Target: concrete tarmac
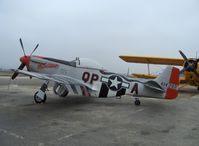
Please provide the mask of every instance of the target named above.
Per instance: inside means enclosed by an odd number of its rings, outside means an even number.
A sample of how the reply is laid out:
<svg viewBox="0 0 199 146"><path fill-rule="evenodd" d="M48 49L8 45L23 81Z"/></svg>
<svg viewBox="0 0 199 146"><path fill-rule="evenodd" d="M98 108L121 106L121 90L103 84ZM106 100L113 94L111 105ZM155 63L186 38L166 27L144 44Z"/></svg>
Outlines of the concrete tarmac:
<svg viewBox="0 0 199 146"><path fill-rule="evenodd" d="M141 102L141 106L134 106L134 99L128 96L124 96L120 99L112 98L102 98L88 97L70 96L66 98L60 98L53 94L51 88L47 93L48 98L45 104L35 104L33 100L33 95L41 85L41 81L35 79L31 80L27 78L19 78L11 84L9 90L6 83L10 80L2 77L0 79L0 145L4 146L11 145L20 146L24 145L33 146L67 146L65 145L74 146L145 146L198 146L199 142L199 96L196 88L188 86L180 89L179 97L175 100L160 100L156 99L140 98Z"/></svg>

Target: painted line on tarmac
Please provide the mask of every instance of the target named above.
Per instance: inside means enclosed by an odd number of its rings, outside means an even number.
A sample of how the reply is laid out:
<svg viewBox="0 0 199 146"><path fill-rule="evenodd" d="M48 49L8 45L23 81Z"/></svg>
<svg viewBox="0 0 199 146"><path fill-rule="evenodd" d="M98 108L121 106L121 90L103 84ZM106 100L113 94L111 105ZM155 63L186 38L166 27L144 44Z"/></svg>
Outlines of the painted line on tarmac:
<svg viewBox="0 0 199 146"><path fill-rule="evenodd" d="M8 131L4 129L0 129L0 132L8 135L16 138L21 139L22 139L23 141L24 137L13 132Z"/></svg>
<svg viewBox="0 0 199 146"><path fill-rule="evenodd" d="M0 103L0 107L4 108L7 107L17 107L17 106L10 103Z"/></svg>
<svg viewBox="0 0 199 146"><path fill-rule="evenodd" d="M199 99L199 95L195 95L195 96L190 97L193 99Z"/></svg>
<svg viewBox="0 0 199 146"><path fill-rule="evenodd" d="M57 139L59 141L63 140L64 139L70 138L71 137L75 135L73 134L68 134L70 135L66 135L62 137Z"/></svg>
<svg viewBox="0 0 199 146"><path fill-rule="evenodd" d="M135 114L139 112L141 112L146 109L143 108L141 109L139 109L131 113L131 114Z"/></svg>
<svg viewBox="0 0 199 146"><path fill-rule="evenodd" d="M45 144L43 143L38 143L38 146L45 146Z"/></svg>

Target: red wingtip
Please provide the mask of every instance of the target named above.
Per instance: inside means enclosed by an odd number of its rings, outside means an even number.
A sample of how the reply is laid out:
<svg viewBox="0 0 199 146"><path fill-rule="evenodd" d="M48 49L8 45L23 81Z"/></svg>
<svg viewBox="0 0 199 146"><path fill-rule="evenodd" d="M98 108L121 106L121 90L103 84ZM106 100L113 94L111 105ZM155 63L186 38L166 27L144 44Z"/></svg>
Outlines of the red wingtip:
<svg viewBox="0 0 199 146"><path fill-rule="evenodd" d="M173 67L171 73L169 84L170 82L170 84L166 92L166 94L165 98L168 99L175 99L178 95L178 88L177 90L179 83L179 72L180 72L178 68Z"/></svg>

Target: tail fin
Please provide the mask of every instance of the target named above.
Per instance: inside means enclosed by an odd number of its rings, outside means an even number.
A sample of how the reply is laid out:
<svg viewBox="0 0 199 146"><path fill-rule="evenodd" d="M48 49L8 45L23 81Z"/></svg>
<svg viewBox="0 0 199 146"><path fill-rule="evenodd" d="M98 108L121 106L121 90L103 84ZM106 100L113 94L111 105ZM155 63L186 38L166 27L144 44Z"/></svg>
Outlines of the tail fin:
<svg viewBox="0 0 199 146"><path fill-rule="evenodd" d="M165 99L173 99L177 97L178 96L178 92L179 78L179 73L180 73L178 68L174 67L168 66L160 76L155 79L155 80L165 91Z"/></svg>

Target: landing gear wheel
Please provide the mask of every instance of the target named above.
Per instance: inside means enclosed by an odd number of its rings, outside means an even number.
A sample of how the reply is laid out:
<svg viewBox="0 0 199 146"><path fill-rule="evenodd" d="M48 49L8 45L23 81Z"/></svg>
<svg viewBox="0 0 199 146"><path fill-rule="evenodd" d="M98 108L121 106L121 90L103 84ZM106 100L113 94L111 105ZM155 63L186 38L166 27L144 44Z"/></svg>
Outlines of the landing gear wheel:
<svg viewBox="0 0 199 146"><path fill-rule="evenodd" d="M134 104L135 102L135 105L139 106L141 104L140 100L135 100Z"/></svg>
<svg viewBox="0 0 199 146"><path fill-rule="evenodd" d="M46 99L46 93L44 94L44 98L42 100L41 98L37 96L38 90L34 95L34 99L35 103L40 104L41 103L45 103Z"/></svg>

